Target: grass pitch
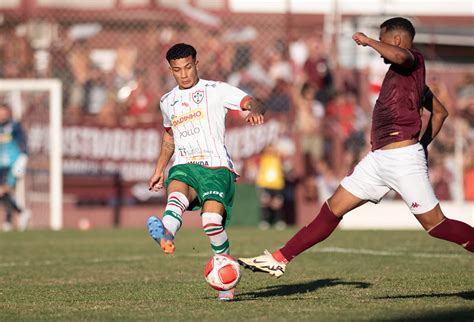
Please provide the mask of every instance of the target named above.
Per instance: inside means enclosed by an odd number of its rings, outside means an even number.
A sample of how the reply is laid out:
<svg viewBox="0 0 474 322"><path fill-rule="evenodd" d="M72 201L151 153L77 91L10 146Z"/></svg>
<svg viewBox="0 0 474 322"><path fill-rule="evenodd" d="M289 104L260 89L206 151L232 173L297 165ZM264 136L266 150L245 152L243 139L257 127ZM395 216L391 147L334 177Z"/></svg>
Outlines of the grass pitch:
<svg viewBox="0 0 474 322"><path fill-rule="evenodd" d="M245 270L237 291L237 300L229 303L216 302L216 292L206 284L203 275L204 266L211 254L207 238L201 230L181 230L178 236L176 254L164 255L144 230L100 230L96 231L63 231L59 232L39 231L0 234L0 321L127 321L132 320L147 321L406 321L474 321L474 256L456 245L431 238L421 231L337 231L327 240L299 256L287 268L287 273L278 280L266 275ZM296 230L262 232L252 228L232 228L228 231L234 256L251 256L260 254L265 248L273 250L285 242Z"/></svg>

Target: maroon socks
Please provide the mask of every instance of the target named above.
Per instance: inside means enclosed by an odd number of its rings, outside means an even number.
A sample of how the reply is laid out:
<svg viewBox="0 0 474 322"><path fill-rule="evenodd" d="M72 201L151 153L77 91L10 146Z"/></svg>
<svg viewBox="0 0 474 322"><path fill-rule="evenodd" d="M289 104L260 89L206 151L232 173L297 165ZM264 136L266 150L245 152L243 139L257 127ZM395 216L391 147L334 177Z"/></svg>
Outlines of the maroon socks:
<svg viewBox="0 0 474 322"><path fill-rule="evenodd" d="M289 240L284 247L272 254L275 259L281 262L288 262L307 249L324 240L332 233L339 223L341 219L334 215L326 202L322 207L319 213L311 223L304 227Z"/></svg>
<svg viewBox="0 0 474 322"><path fill-rule="evenodd" d="M299 231L280 249L271 254L278 262L287 263L295 257L307 249L324 240L335 230L341 219L334 215L326 202L322 207L319 213L312 222ZM462 246L470 252L474 252L474 228L463 222L447 218L428 232L430 236L456 243Z"/></svg>
<svg viewBox="0 0 474 322"><path fill-rule="evenodd" d="M430 230L428 232L430 236L453 242L462 246L470 252L474 252L474 228L467 224L463 222L446 218L446 219Z"/></svg>

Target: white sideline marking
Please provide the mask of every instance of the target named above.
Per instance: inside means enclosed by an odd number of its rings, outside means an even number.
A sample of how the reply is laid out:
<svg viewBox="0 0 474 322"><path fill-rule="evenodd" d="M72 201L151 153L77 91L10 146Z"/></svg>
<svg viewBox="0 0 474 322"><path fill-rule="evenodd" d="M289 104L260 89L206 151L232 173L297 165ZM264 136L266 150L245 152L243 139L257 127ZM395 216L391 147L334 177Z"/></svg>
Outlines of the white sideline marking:
<svg viewBox="0 0 474 322"><path fill-rule="evenodd" d="M424 258L468 258L472 255L451 254L433 253L409 253L390 251L363 249L357 249L334 247L327 247L323 248L318 248L307 250L311 253L332 253L355 254L377 256L404 256ZM125 262L135 262L148 260L154 258L149 256L125 256L127 257L104 258L93 258L83 261L87 263ZM60 263L48 260L44 261L36 261L32 262L28 261L22 262L6 262L0 263L0 267L25 267L34 265L39 266L57 265ZM200 253L186 253L176 254L176 257L191 257L204 258L211 257L211 253L204 252ZM253 256L257 254L245 254L239 256Z"/></svg>

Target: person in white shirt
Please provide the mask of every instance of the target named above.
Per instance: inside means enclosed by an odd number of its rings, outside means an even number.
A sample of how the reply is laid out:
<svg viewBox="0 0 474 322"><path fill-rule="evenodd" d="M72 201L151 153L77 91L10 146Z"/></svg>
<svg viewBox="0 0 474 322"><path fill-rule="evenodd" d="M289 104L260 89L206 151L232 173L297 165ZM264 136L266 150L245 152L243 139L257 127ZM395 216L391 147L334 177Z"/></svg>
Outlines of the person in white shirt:
<svg viewBox="0 0 474 322"><path fill-rule="evenodd" d="M188 209L202 208L201 216L203 228L210 240L212 250L216 254L229 254L230 247L225 228L231 216L234 193L234 182L238 175L224 145L225 117L228 110L240 110L249 111L246 121L252 125L263 124L264 107L240 89L223 82L205 80L199 79L197 53L191 45L179 43L171 47L166 55L170 70L178 85L160 99L160 104L165 130L163 136L160 154L157 161L155 171L149 181L149 189L156 192L166 186L167 190L167 204L162 219L152 215L148 220L148 229L151 236L168 255L175 251L174 239L182 223L182 215ZM218 300L233 300L235 288L231 290L219 292ZM166 180L164 171L174 153L175 158Z"/></svg>

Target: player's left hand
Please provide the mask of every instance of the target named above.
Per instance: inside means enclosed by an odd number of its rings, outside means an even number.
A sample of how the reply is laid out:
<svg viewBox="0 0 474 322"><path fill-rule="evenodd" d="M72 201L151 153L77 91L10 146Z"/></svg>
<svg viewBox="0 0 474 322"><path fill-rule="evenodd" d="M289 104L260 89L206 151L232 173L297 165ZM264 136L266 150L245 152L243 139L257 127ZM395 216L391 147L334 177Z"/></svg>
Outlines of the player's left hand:
<svg viewBox="0 0 474 322"><path fill-rule="evenodd" d="M251 124L252 125L259 125L264 123L264 118L263 114L255 112L251 112L246 116L245 121Z"/></svg>
<svg viewBox="0 0 474 322"><path fill-rule="evenodd" d="M367 46L370 39L370 38L365 35L365 34L360 32L356 32L352 37L352 38L357 44L358 45L365 46L363 47Z"/></svg>

